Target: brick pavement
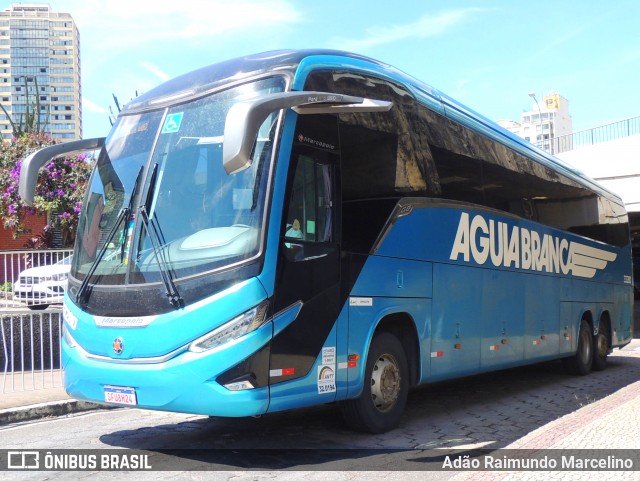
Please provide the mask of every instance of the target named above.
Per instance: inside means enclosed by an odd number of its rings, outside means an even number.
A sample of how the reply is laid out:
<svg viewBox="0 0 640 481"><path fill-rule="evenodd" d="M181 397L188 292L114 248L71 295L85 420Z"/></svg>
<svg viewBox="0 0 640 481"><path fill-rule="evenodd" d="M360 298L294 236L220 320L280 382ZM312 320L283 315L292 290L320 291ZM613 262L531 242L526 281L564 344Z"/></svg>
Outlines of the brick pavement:
<svg viewBox="0 0 640 481"><path fill-rule="evenodd" d="M640 450L640 381L629 385L602 399L587 405L550 423L544 425L505 447L506 449L543 450L551 449L556 450L589 449ZM482 472L462 472L451 479L458 481L508 481L551 480L592 481L594 477L610 480L640 480L640 471L619 472L605 471L591 472L560 471L506 472L484 471ZM640 358L640 341L636 339L624 352L624 356ZM612 356L621 355L619 351L615 351Z"/></svg>
<svg viewBox="0 0 640 481"><path fill-rule="evenodd" d="M611 356L612 366L607 370L573 381L571 377L562 377L555 383L551 373L542 370L542 376L526 375L522 382L531 384L531 390L520 384L502 398L497 398L491 392L502 388L497 379L513 375L519 371L509 371L498 376L472 378L465 383L444 384L427 389L413 397L415 404L403 429L386 434L381 447L411 447L421 449L444 447L461 447L460 440L475 444L483 440L503 440L492 445L499 448L522 449L632 448L640 450L640 381L633 382L633 373L640 360L640 339L636 339L623 351L616 350ZM44 415L59 415L79 408L78 402L70 400L61 389L14 392L16 403L42 401L41 396L61 397L57 402L40 402L36 405L0 409L0 423L29 419L25 417L2 420L2 412L22 416L32 414L35 409L48 409ZM592 479L595 473L557 472L535 472L514 474L505 472L453 473L455 480L527 480L552 479L571 480ZM320 445L329 436L335 442L341 440L357 447L361 441L364 447L370 446L371 436L356 436L351 432L340 432L336 425L314 427L312 423L309 430L305 428L305 440L317 430ZM640 480L640 473L597 473L599 479ZM463 393L470 383L475 385L473 411L469 411ZM604 384L615 387L602 396L594 395L596 387ZM562 386L571 386L570 398L562 394ZM256 437L274 435L270 429L263 429ZM536 413L543 404L549 412L541 416ZM497 382L482 392L484 382ZM572 400L578 409L566 404ZM327 436L321 437L325 430L332 431ZM557 413L558 419L554 419L553 413Z"/></svg>

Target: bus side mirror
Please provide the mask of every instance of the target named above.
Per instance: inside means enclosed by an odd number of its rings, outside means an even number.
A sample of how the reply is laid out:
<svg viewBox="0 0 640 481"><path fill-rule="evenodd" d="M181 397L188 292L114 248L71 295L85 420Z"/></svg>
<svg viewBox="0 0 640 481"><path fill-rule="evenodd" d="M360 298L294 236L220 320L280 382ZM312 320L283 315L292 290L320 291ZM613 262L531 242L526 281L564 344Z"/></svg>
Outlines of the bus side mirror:
<svg viewBox="0 0 640 481"><path fill-rule="evenodd" d="M101 148L104 144L106 138L100 138L86 139L58 144L46 147L32 153L23 160L21 164L18 192L23 201L28 205L33 205L38 173L39 169L55 157L76 152L95 150Z"/></svg>
<svg viewBox="0 0 640 481"><path fill-rule="evenodd" d="M223 149L223 165L227 174L232 174L248 168L252 163L251 154L261 126L270 114L282 109L291 108L298 114L315 114L361 112L378 112L390 110L393 104L389 101L374 100L358 97L332 93L309 91L296 92L296 91L268 95L251 101L237 103L230 108L225 121Z"/></svg>

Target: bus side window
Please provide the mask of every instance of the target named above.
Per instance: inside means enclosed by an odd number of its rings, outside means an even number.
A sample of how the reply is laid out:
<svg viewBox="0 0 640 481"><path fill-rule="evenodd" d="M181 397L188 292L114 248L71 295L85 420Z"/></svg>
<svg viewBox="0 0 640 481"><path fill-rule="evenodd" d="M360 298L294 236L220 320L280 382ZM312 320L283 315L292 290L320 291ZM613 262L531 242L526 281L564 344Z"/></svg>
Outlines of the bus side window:
<svg viewBox="0 0 640 481"><path fill-rule="evenodd" d="M312 157L300 154L297 158L297 164L291 188L284 229L284 251L288 259L294 261L308 260L320 256L326 255L328 246L333 240L332 227L333 193L332 165L315 161Z"/></svg>

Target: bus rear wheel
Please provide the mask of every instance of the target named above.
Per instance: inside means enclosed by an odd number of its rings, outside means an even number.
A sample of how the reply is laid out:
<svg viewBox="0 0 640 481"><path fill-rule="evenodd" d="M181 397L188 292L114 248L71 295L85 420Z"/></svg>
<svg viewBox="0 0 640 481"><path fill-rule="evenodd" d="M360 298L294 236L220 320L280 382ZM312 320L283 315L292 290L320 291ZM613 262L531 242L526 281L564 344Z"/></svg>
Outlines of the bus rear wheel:
<svg viewBox="0 0 640 481"><path fill-rule="evenodd" d="M578 375L587 375L591 370L594 356L592 338L589 324L586 320L582 320L579 327L577 353L572 357L564 359L563 360L565 367L570 373Z"/></svg>
<svg viewBox="0 0 640 481"><path fill-rule="evenodd" d="M364 385L362 395L357 399L345 401L341 404L342 413L347 423L355 430L376 433L385 432L396 427L404 410L407 398L409 380L406 356L400 341L390 333L382 332L374 337L369 350L364 375Z"/></svg>
<svg viewBox="0 0 640 481"><path fill-rule="evenodd" d="M608 327L606 324L600 326L597 334L593 338L593 347L594 353L592 369L596 371L600 371L606 369L607 358L609 351L609 336L607 335Z"/></svg>

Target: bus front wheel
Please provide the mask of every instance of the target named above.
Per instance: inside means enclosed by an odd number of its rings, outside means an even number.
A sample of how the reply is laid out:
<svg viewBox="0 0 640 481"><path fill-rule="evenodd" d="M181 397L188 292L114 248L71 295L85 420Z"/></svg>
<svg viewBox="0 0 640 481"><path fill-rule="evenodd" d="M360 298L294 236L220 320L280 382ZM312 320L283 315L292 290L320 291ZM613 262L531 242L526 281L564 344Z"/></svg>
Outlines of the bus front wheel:
<svg viewBox="0 0 640 481"><path fill-rule="evenodd" d="M398 424L406 403L408 393L409 379L406 356L401 343L393 334L383 332L376 335L373 339L368 353L364 376L364 385L362 395L357 399L344 401L341 405L343 415L347 423L355 430L376 433L382 433L394 428Z"/></svg>
<svg viewBox="0 0 640 481"><path fill-rule="evenodd" d="M570 373L578 375L585 375L589 373L592 367L594 354L593 349L592 337L589 324L586 320L581 320L577 342L578 342L577 351L573 357L562 359L566 368Z"/></svg>

